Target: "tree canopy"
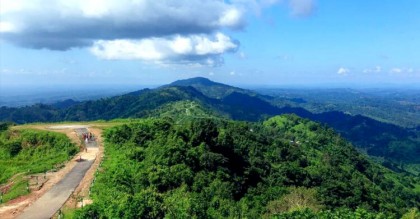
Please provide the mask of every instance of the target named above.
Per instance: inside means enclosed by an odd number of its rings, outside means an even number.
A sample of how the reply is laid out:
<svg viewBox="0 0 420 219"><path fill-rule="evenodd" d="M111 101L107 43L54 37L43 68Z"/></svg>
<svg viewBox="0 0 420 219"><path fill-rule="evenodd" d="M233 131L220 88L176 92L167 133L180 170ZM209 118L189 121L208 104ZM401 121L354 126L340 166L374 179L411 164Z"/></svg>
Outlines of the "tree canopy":
<svg viewBox="0 0 420 219"><path fill-rule="evenodd" d="M260 123L238 122L210 118L192 119L181 123L168 119L149 119L108 129L104 133L106 148L104 162L99 169L92 191L94 203L77 212L75 218L237 218L241 217L250 218L272 217L287 218L304 215L335 215L372 215L381 218L401 216L412 208L418 207L420 202L420 194L414 190L418 179L407 175L403 180L397 174L371 162L333 131L316 123L293 116L277 116Z"/></svg>

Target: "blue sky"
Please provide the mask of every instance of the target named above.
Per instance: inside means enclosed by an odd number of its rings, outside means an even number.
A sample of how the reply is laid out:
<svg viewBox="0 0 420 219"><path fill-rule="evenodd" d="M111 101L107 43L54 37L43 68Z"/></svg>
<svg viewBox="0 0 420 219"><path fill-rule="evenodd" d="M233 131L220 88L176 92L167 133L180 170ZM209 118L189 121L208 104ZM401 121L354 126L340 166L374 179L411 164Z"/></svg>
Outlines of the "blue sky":
<svg viewBox="0 0 420 219"><path fill-rule="evenodd" d="M370 86L375 87L389 85L410 86L420 86L420 1L414 0L331 1L325 0L233 0L228 2L207 0L203 1L181 0L154 1L140 0L83 0L65 1L59 0L45 8L42 0L0 0L0 86L7 86L50 85L97 84L112 85L135 84L144 85L169 83L174 80L198 76L203 76L221 82L238 85L299 86Z"/></svg>

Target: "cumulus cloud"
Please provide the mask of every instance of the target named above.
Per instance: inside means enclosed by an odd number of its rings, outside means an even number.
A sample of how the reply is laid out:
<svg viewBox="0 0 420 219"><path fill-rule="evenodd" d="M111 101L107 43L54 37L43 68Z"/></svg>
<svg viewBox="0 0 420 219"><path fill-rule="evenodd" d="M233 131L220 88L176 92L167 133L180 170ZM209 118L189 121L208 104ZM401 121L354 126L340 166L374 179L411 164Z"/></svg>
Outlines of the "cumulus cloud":
<svg viewBox="0 0 420 219"><path fill-rule="evenodd" d="M177 34L184 35L210 33L223 28L240 29L245 25L244 12L241 8L223 1L205 0L164 0L160 1L148 0L76 0L70 1L64 0L50 1L46 4L46 0L2 0L0 12L2 18L0 29L3 38L25 47L64 50L73 47L89 46L96 40L135 39L154 37L162 37Z"/></svg>
<svg viewBox="0 0 420 219"><path fill-rule="evenodd" d="M315 9L315 0L289 0L289 6L291 9L291 13L293 16L302 17L312 15Z"/></svg>
<svg viewBox="0 0 420 219"><path fill-rule="evenodd" d="M95 55L103 59L130 59L163 63L194 63L202 65L217 66L223 64L223 53L237 51L240 43L221 33L226 30L241 30L246 26L245 16L251 11L259 13L264 9L279 3L289 3L292 13L297 16L304 16L310 14L314 7L314 0L234 0L228 1L214 0L73 0L0 0L0 31L2 39L23 47L37 49L66 50L77 47L87 47ZM245 56L241 52L240 57Z"/></svg>
<svg viewBox="0 0 420 219"><path fill-rule="evenodd" d="M192 62L210 66L217 66L223 63L223 59L219 56L226 52L230 52L234 51L239 47L238 43L222 33L216 33L214 36L210 37L206 35L197 35L183 36L179 35L169 38L150 38L138 40L113 40L109 41L103 40L96 41L90 49L91 52L98 57L104 59L122 59L131 60L136 59L146 61L164 63L185 63Z"/></svg>
<svg viewBox="0 0 420 219"><path fill-rule="evenodd" d="M347 68L341 67L337 70L337 74L342 75L346 75L351 71Z"/></svg>

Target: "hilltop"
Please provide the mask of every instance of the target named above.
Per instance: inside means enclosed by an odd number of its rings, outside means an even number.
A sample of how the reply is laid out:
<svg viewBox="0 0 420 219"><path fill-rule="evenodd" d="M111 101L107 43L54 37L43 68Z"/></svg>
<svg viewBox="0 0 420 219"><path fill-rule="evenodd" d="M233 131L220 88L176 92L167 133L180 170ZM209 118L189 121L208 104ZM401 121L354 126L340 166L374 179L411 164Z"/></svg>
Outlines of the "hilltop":
<svg viewBox="0 0 420 219"><path fill-rule="evenodd" d="M358 152L347 142L331 130L311 121L292 116L276 116L263 122L251 123L212 118L195 118L181 123L168 119L146 119L115 127L105 131L106 145L106 157L92 190L94 203L76 212L76 218L274 218L311 218L317 215L323 218L353 218L357 216L363 218L373 218L398 217L420 204L420 194L414 190L418 184L415 177L407 176L403 177L374 163Z"/></svg>
<svg viewBox="0 0 420 219"><path fill-rule="evenodd" d="M249 90L247 90L220 83L212 81L206 78L202 77L197 77L193 78L181 80L178 80L167 85L166 85L162 87L175 86L181 86L186 87L191 86L205 95L212 98L221 99L235 92L240 93L247 94L255 96L257 94L256 93Z"/></svg>

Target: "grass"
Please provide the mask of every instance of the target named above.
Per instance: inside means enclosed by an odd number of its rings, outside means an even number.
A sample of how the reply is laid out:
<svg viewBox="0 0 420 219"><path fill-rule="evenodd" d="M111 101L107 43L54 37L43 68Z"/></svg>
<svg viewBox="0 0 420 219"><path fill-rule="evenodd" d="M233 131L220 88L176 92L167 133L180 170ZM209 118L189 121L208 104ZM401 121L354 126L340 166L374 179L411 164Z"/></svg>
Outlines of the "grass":
<svg viewBox="0 0 420 219"><path fill-rule="evenodd" d="M116 119L107 121L103 120L89 121L80 121L76 122L72 121L68 121L52 123L30 123L22 125L19 125L11 127L11 128L15 130L30 129L36 129L41 127L46 129L46 128L50 126L63 125L87 125L91 127L102 128L110 127L124 124L138 121L140 119L132 119L128 118L126 119Z"/></svg>
<svg viewBox="0 0 420 219"><path fill-rule="evenodd" d="M78 147L69 140L65 134L38 130L22 129L17 130L11 130L0 132L0 183L5 184L9 182L7 181L13 180L13 184L10 190L3 195L3 203L23 195L28 194L27 187L28 180L26 178L27 174L40 173L57 168L72 157L78 151ZM12 148L14 148L12 153Z"/></svg>
<svg viewBox="0 0 420 219"><path fill-rule="evenodd" d="M14 183L13 185L7 193L3 195L3 203L5 203L20 196L25 195L29 193L27 189L28 181L24 176L19 176L14 179Z"/></svg>
<svg viewBox="0 0 420 219"><path fill-rule="evenodd" d="M75 208L65 208L62 210L63 218L64 219L73 219L74 217L74 215L77 209Z"/></svg>

